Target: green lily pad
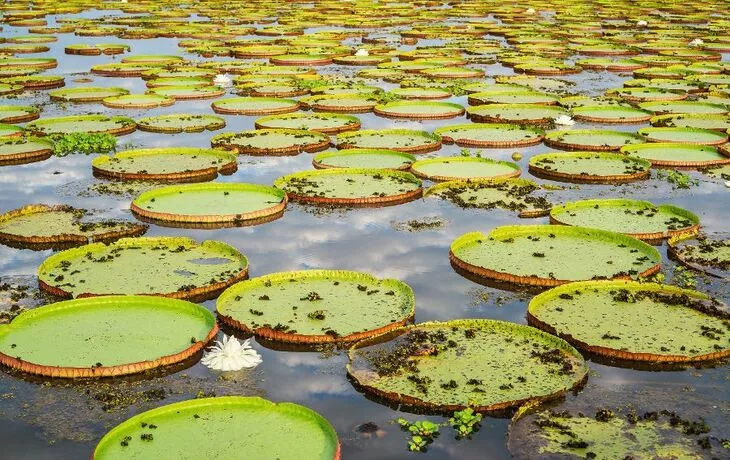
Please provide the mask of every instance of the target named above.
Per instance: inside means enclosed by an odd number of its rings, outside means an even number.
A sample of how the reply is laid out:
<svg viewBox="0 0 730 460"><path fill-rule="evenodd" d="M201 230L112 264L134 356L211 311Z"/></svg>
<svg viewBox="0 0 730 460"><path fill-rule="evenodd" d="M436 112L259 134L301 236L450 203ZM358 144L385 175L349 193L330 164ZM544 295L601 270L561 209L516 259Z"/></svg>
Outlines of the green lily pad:
<svg viewBox="0 0 730 460"><path fill-rule="evenodd" d="M657 114L727 114L730 110L726 105L689 101L673 101L663 102L646 102L638 105L642 109Z"/></svg>
<svg viewBox="0 0 730 460"><path fill-rule="evenodd" d="M563 285L545 292L533 298L529 305L528 314L529 323L565 339L581 349L600 355L625 360L663 362L693 362L717 359L730 354L726 338L730 333L727 326L727 314L723 315L716 302L700 292L682 289L669 285L628 281L590 281ZM684 332L677 336L678 328Z"/></svg>
<svg viewBox="0 0 730 460"><path fill-rule="evenodd" d="M97 56L103 54L107 55L120 54L130 50L130 46L122 43L110 43L88 44L84 43L82 44L75 44L67 45L64 49L65 54L82 55Z"/></svg>
<svg viewBox="0 0 730 460"><path fill-rule="evenodd" d="M225 291L217 300L216 309L222 321L234 327L271 340L299 343L351 342L383 333L404 325L413 318L415 311L415 299L412 289L406 284L394 279L379 279L362 272L327 270L309 270L276 273L238 283Z"/></svg>
<svg viewBox="0 0 730 460"><path fill-rule="evenodd" d="M439 135L445 143L455 143L460 146L465 147L521 147L539 144L543 139L545 133L542 129L511 124L483 123L468 123L441 127L434 130L434 134Z"/></svg>
<svg viewBox="0 0 730 460"><path fill-rule="evenodd" d="M40 112L38 108L29 106L0 105L0 123L20 123L34 120L40 117Z"/></svg>
<svg viewBox="0 0 730 460"><path fill-rule="evenodd" d="M441 136L423 131L403 129L373 129L371 130L361 130L356 132L344 133L338 134L336 140L338 149L362 148L375 149L388 149L411 153L424 153L439 150L441 146Z"/></svg>
<svg viewBox="0 0 730 460"><path fill-rule="evenodd" d="M227 223L238 226L253 225L270 221L281 216L287 203L286 193L276 188L262 185L242 183L207 183L168 186L145 191L132 201L131 211L145 220L161 223L190 224L220 224Z"/></svg>
<svg viewBox="0 0 730 460"><path fill-rule="evenodd" d="M728 135L714 130L694 128L669 127L665 128L642 128L637 132L649 141L654 142L685 143L690 144L713 145L720 145L728 142Z"/></svg>
<svg viewBox="0 0 730 460"><path fill-rule="evenodd" d="M371 112L375 106L380 103L380 99L377 95L370 93L359 94L361 93L351 94L346 93L344 94L329 94L315 95L301 98L300 102L307 107L319 112L348 113L364 113Z"/></svg>
<svg viewBox="0 0 730 460"><path fill-rule="evenodd" d="M411 170L416 176L435 181L445 181L465 179L489 179L518 177L521 173L521 169L517 164L504 161L499 161L487 158L469 157L443 157L419 160L412 164Z"/></svg>
<svg viewBox="0 0 730 460"><path fill-rule="evenodd" d="M46 139L31 137L19 137L23 129L10 125L0 125L0 129L6 132L5 136L0 136L0 165L23 164L48 159L53 153L54 143Z"/></svg>
<svg viewBox="0 0 730 460"><path fill-rule="evenodd" d="M683 264L691 268L705 272L719 278L730 279L730 239L722 235L711 235L689 233L676 235L668 240L668 251L669 255Z"/></svg>
<svg viewBox="0 0 730 460"><path fill-rule="evenodd" d="M336 168L371 168L405 170L409 169L411 165L417 159L412 155L394 150L380 149L347 149L333 152L323 152L315 155L312 162L315 167L319 169Z"/></svg>
<svg viewBox="0 0 730 460"><path fill-rule="evenodd" d="M167 405L134 416L113 429L103 437L95 449L93 456L94 460L128 459L132 456L139 458L158 458L166 456L182 459L193 458L212 458L228 455L231 451L244 452L254 457L290 460L305 458L315 460L336 460L340 458L340 446L336 433L328 421L312 410L300 405L286 402L276 403L257 397L228 396L224 397L195 399Z"/></svg>
<svg viewBox="0 0 730 460"><path fill-rule="evenodd" d="M92 168L95 175L108 178L127 180L150 180L179 182L212 180L219 174L231 174L237 170L237 159L235 154L212 149L184 148L186 147L170 148L162 147L147 149L136 149L118 153L114 156L101 155L92 160Z"/></svg>
<svg viewBox="0 0 730 460"><path fill-rule="evenodd" d="M548 94L526 90L510 92L498 90L494 92L489 91L485 92L473 93L469 95L468 99L469 105L494 104L525 104L548 105L554 105L558 103L559 98Z"/></svg>
<svg viewBox="0 0 730 460"><path fill-rule="evenodd" d="M564 131L556 131L546 134L544 141L546 145L554 148L566 150L597 151L617 151L625 145L645 143L645 139L640 135L628 132L608 130L566 130Z"/></svg>
<svg viewBox="0 0 730 460"><path fill-rule="evenodd" d="M622 153L651 161L652 165L657 166L697 167L704 167L730 163L730 158L725 153L725 151L712 146L675 143L646 143L648 144L628 145L620 149Z"/></svg>
<svg viewBox="0 0 730 460"><path fill-rule="evenodd" d="M660 101L679 101L687 98L686 92L682 91L650 87L628 87L606 91L606 95L614 97L619 97L627 101L637 102Z"/></svg>
<svg viewBox="0 0 730 460"><path fill-rule="evenodd" d="M38 269L39 284L42 290L63 297L121 294L147 294L186 299L203 299L213 297L230 285L247 277L248 271L248 262L245 256L226 243L215 241L205 241L199 244L189 238L177 237L140 237L121 239L111 244L95 243L57 253L47 258Z"/></svg>
<svg viewBox="0 0 730 460"><path fill-rule="evenodd" d="M72 378L112 376L143 372L150 369L183 361L201 350L215 335L218 329L213 315L205 308L186 301L145 296L107 296L58 302L21 313L10 324L0 326L0 362L26 372L48 376Z"/></svg>
<svg viewBox="0 0 730 460"><path fill-rule="evenodd" d="M657 127L682 127L702 129L707 129L725 132L730 128L730 116L722 114L717 115L707 114L667 114L653 117L650 120L651 125Z"/></svg>
<svg viewBox="0 0 730 460"><path fill-rule="evenodd" d="M421 87L402 87L390 90L389 93L405 99L424 99L428 100L433 99L443 99L451 97L451 92L445 89Z"/></svg>
<svg viewBox="0 0 730 460"><path fill-rule="evenodd" d="M700 223L699 217L684 209L670 205L655 205L648 201L624 199L588 199L553 207L550 213L551 222L569 225L598 228L625 234L646 240L655 240L670 236L677 233L697 229Z"/></svg>
<svg viewBox="0 0 730 460"><path fill-rule="evenodd" d="M381 205L398 204L416 199L422 195L421 180L409 173L384 169L337 168L312 171L304 171L281 177L274 182L275 186L286 191L290 200L320 204L334 204L356 206Z"/></svg>
<svg viewBox="0 0 730 460"><path fill-rule="evenodd" d="M191 114L182 113L176 114L161 115L143 118L138 120L138 128L142 131L173 134L178 133L191 133L202 132L206 130L212 131L224 128L226 125L225 120L221 117L204 114Z"/></svg>
<svg viewBox="0 0 730 460"><path fill-rule="evenodd" d="M504 321L475 319L424 323L400 329L385 336L361 341L350 349L348 372L358 388L395 403L413 407L452 412L469 406L480 412L497 411L521 405L528 402L553 399L576 387L586 378L588 369L580 354L564 341L533 328ZM385 337L392 340L383 344Z"/></svg>
<svg viewBox="0 0 730 460"><path fill-rule="evenodd" d="M344 114L328 113L291 113L293 114L272 115L258 118L255 123L256 129L285 129L308 130L329 134L335 134L340 132L356 130L360 128L360 120L356 117Z"/></svg>
<svg viewBox="0 0 730 460"><path fill-rule="evenodd" d="M115 97L129 94L129 90L123 88L109 87L76 87L72 88L65 88L56 90L49 92L50 99L54 101L59 101L76 103L93 102L99 102L108 97Z"/></svg>
<svg viewBox="0 0 730 460"><path fill-rule="evenodd" d="M136 108L141 109L170 106L175 102L174 98L153 94L128 94L124 95L107 97L102 100L102 104L107 107L114 108Z"/></svg>
<svg viewBox="0 0 730 460"><path fill-rule="evenodd" d="M147 91L149 94L167 97L176 100L186 100L201 99L216 98L225 94L225 90L219 86L209 85L207 86L164 86L153 88Z"/></svg>
<svg viewBox="0 0 730 460"><path fill-rule="evenodd" d="M298 101L290 99L271 98L261 97L238 97L218 100L213 102L211 106L214 112L225 114L254 115L276 114L294 112L298 110L300 105Z"/></svg>
<svg viewBox="0 0 730 460"><path fill-rule="evenodd" d="M652 112L636 108L624 106L591 106L577 107L572 110L573 117L577 120L601 123L638 123L647 121L652 117Z"/></svg>
<svg viewBox="0 0 730 460"><path fill-rule="evenodd" d="M476 122L495 123L538 124L549 124L557 117L570 115L563 107L533 104L487 104L485 105L474 106L467 109L467 117Z"/></svg>
<svg viewBox="0 0 730 460"><path fill-rule="evenodd" d="M61 135L73 133L107 133L119 136L133 132L136 128L136 122L131 118L120 116L114 116L110 117L102 115L78 115L76 116L71 116L51 118L44 118L28 123L25 127L27 131L34 132L44 135Z"/></svg>
<svg viewBox="0 0 730 460"><path fill-rule="evenodd" d="M251 130L234 133L225 133L214 136L211 140L211 145L215 148L222 148L238 152L239 154L260 155L296 155L303 152L317 152L327 149L330 145L330 140L327 135L315 131L287 129L261 129L259 130Z"/></svg>
<svg viewBox="0 0 730 460"><path fill-rule="evenodd" d="M658 271L661 259L656 249L637 239L614 232L584 227L523 225L497 227L488 234L473 232L460 236L451 244L450 259L457 269L480 278L523 285L544 286L554 286L573 281L622 277L648 276ZM563 263L570 256L571 264Z"/></svg>

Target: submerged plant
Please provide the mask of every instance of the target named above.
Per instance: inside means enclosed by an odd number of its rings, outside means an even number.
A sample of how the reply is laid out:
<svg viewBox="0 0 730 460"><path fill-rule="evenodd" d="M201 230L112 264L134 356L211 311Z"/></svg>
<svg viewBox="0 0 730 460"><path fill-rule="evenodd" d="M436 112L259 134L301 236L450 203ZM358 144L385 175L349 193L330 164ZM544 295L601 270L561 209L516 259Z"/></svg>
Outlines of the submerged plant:
<svg viewBox="0 0 730 460"><path fill-rule="evenodd" d="M228 371L235 371L247 368L253 368L262 362L262 358L250 345L250 338L241 343L233 336L224 335L223 340L217 341L215 346L202 357L201 363L210 368L215 370Z"/></svg>
<svg viewBox="0 0 730 460"><path fill-rule="evenodd" d="M427 447L439 434L439 425L428 420L426 420L411 422L402 418L400 418L395 421L400 425L401 429L410 433L412 437L409 441L408 446L410 451L419 452L425 452Z"/></svg>
<svg viewBox="0 0 730 460"><path fill-rule="evenodd" d="M85 154L98 153L108 153L114 151L117 145L117 138L111 134L105 133L70 133L55 139L54 155L62 157L74 153L81 153Z"/></svg>

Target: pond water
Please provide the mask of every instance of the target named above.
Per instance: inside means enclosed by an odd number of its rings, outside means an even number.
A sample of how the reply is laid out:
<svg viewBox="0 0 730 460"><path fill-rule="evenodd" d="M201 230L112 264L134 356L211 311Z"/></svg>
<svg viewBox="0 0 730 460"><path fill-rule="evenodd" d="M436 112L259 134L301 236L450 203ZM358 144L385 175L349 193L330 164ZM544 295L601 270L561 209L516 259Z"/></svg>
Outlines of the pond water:
<svg viewBox="0 0 730 460"><path fill-rule="evenodd" d="M296 351L275 350L251 340L264 362L255 369L224 375L210 371L199 363L170 374L141 379L122 379L91 383L38 380L6 371L0 373L0 457L18 459L87 459L104 432L135 413L157 406L202 395L259 395L275 401L291 401L311 407L329 420L339 434L345 459L391 459L409 456L406 434L392 421L398 417L423 418L368 399L351 385L346 376L347 355L344 350ZM529 293L507 291L475 284L453 271L448 258L449 246L456 237L470 231L488 231L497 226L511 224L548 224L548 218L520 219L516 213L502 210L464 210L438 198L426 198L391 207L359 209L327 209L290 203L281 219L254 227L199 230L150 226L147 236L187 236L199 241L207 239L225 241L249 257L251 277L281 271L321 268L357 270L404 281L412 287L417 299L415 322L464 318L492 318L524 324ZM134 193L101 194L92 187L104 182L91 176L91 156L73 155L25 165L0 168L0 209L4 212L30 203L67 204L96 211L102 216L134 220L128 208ZM728 231L728 190L722 182L696 172L688 173L700 183L688 189L677 189L653 172L650 180L624 185L569 185L549 193L553 203L592 197L626 197L679 206L697 213L707 233ZM657 389L670 392L680 401L683 394L701 395L708 403L707 419L727 422L730 411L729 369L726 364L672 371L637 370L615 367L591 361L588 387L616 390ZM177 39L130 40L113 37L97 38L60 34L46 54L58 60L58 67L43 74L64 75L67 87L85 86L72 80L84 77L92 79L91 86L119 86L138 94L146 90L143 79L101 77L87 73L92 65L120 60L109 56L90 57L64 55L65 45L106 41L129 44L133 54L176 54L192 60L201 59L177 46ZM437 459L508 459L507 440L508 418L485 417L480 430L469 440L456 440L446 429L421 457ZM212 113L209 100L176 102L173 106L150 110L120 110L104 108L101 104L58 104L49 102L46 91L28 92L2 103L41 106L43 117L90 113L117 114L136 118L168 113ZM139 147L178 146L208 148L213 134L253 129L256 116L224 115L227 125L222 131L193 134L157 134L138 131L120 138L118 150ZM283 175L311 168L312 154L276 158L240 156L238 171L217 181L268 184ZM34 286L37 266L53 252L0 247L0 281L19 280ZM630 75L587 71L563 78L576 82L573 92L595 96L622 84ZM362 129L402 127L427 130L467 121L464 117L443 121L396 121L361 113ZM526 171L529 157L552 150L542 145L515 149L484 149L483 156L508 161L515 150L522 153L523 176L539 183L557 183L531 177ZM730 302L730 292L724 283L697 274L698 288ZM608 125L577 123L571 128L607 128L633 132L644 125ZM513 74L510 68L496 64L475 66L491 76ZM354 68L331 65L317 68L320 73L352 75ZM675 264L667 259L665 245L659 247L667 280L672 282ZM367 436L355 430L358 425L371 421L381 428L377 435ZM461 148L447 145L423 158L459 155ZM5 25L0 38L26 34L27 28ZM124 12L90 10L75 16L92 18ZM408 221L436 222L423 228L409 226ZM447 99L467 107L466 96ZM420 40L418 46L441 44L439 40ZM387 90L398 85L372 81ZM215 300L202 304L214 311ZM426 416L441 423L445 417ZM49 15L49 26L55 26L54 17Z"/></svg>

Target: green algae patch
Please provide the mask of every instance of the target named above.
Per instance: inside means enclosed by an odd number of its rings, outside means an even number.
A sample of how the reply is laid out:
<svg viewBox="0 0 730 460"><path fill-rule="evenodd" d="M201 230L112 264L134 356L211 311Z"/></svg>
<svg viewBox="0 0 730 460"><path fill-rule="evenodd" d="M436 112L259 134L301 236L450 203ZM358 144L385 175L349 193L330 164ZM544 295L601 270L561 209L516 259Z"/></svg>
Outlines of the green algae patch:
<svg viewBox="0 0 730 460"><path fill-rule="evenodd" d="M127 236L137 236L142 234L147 230L146 226L138 224L116 220L96 220L83 219L90 214L84 210L62 205L52 206L37 204L16 209L0 215L0 243L15 247L38 250L55 249L86 244L92 242L108 242Z"/></svg>
<svg viewBox="0 0 730 460"><path fill-rule="evenodd" d="M426 131L422 131L405 129L375 129L371 130L362 130L355 132L343 133L338 135L336 141L338 149L362 148L377 149L388 149L411 153L425 153L435 151L441 149L441 137L436 134L432 134Z"/></svg>
<svg viewBox="0 0 730 460"><path fill-rule="evenodd" d="M540 187L533 182L525 179L509 178L511 179L465 180L449 181L434 185L425 191L423 196L434 196L450 201L460 208L490 210L496 208L519 212L520 217L535 217L547 214L552 205L540 192Z"/></svg>
<svg viewBox="0 0 730 460"><path fill-rule="evenodd" d="M240 154L257 155L266 156L295 155L305 152L313 153L327 149L330 145L330 140L327 135L319 132L308 130L280 129L260 129L258 130L250 130L233 133L225 133L214 136L211 140L211 145L215 148L219 148L234 151Z"/></svg>
<svg viewBox="0 0 730 460"><path fill-rule="evenodd" d="M167 405L136 415L114 428L101 439L92 456L93 460L109 460L135 458L148 459L167 457L184 459L203 458L214 458L227 455L231 452L245 452L253 458L277 458L283 460L292 460L304 458L315 460L340 460L340 447L336 432L327 420L309 408L288 402L275 403L258 397L227 396L223 397L194 399Z"/></svg>
<svg viewBox="0 0 730 460"><path fill-rule="evenodd" d="M475 122L527 124L544 125L552 123L557 117L569 115L569 112L561 107L548 105L534 104L486 104L470 107L467 111L467 117Z"/></svg>
<svg viewBox="0 0 730 460"><path fill-rule="evenodd" d="M71 116L51 118L43 118L29 123L24 127L27 131L49 136L76 133L106 133L116 135L122 135L132 133L136 128L136 122L131 118L120 116L114 116L110 117L102 115L79 115L75 116Z"/></svg>
<svg viewBox="0 0 730 460"><path fill-rule="evenodd" d="M95 176L124 180L148 180L173 182L204 181L215 179L220 174L231 174L237 170L237 159L235 154L218 150L180 147L174 148L162 148L138 149L120 152L113 156L102 155L92 159L92 169Z"/></svg>
<svg viewBox="0 0 730 460"><path fill-rule="evenodd" d="M255 184L239 183L206 183L204 184L190 184L169 186L146 191L133 200L131 207L132 212L143 220L166 224L229 224L237 226L252 225L273 220L281 216L287 202L286 192L273 187Z"/></svg>
<svg viewBox="0 0 730 460"><path fill-rule="evenodd" d="M441 157L416 161L411 166L411 172L419 177L435 181L444 181L468 179L488 179L517 177L521 174L521 170L517 164L510 162L493 160L488 158L468 157Z"/></svg>
<svg viewBox="0 0 730 460"><path fill-rule="evenodd" d="M728 142L728 134L721 132L707 129L680 127L654 127L650 128L642 128L637 132L651 142L680 143L708 145L720 145Z"/></svg>
<svg viewBox="0 0 730 460"><path fill-rule="evenodd" d="M175 134L176 133L192 133L203 132L207 130L212 131L224 128L226 125L224 118L212 115L200 114L168 114L142 118L137 121L139 130L149 132Z"/></svg>
<svg viewBox="0 0 730 460"><path fill-rule="evenodd" d="M274 182L275 186L287 192L289 200L319 204L332 204L358 206L398 204L414 200L422 195L421 180L412 174L406 172L384 169L337 168L312 171L304 171L281 177Z"/></svg>
<svg viewBox="0 0 730 460"><path fill-rule="evenodd" d="M52 101L58 101L76 103L95 102L99 102L108 97L115 97L129 94L129 90L123 88L111 87L76 87L72 88L65 88L56 90L49 92L49 96Z"/></svg>
<svg viewBox="0 0 730 460"><path fill-rule="evenodd" d="M531 174L538 176L561 181L583 183L623 183L649 178L651 163L647 160L617 153L601 152L562 152L536 155L530 158L528 167Z"/></svg>
<svg viewBox="0 0 730 460"><path fill-rule="evenodd" d="M627 155L646 159L650 161L653 166L669 166L691 168L698 168L710 166L726 164L730 163L730 158L725 150L707 145L698 145L679 143L648 143L646 144L628 145L621 148L621 152Z"/></svg>
<svg viewBox="0 0 730 460"><path fill-rule="evenodd" d="M625 145L645 143L646 141L641 135L619 131L607 130L566 130L564 131L556 131L546 134L544 140L545 144L556 149L567 150L590 151L617 151Z"/></svg>
<svg viewBox="0 0 730 460"><path fill-rule="evenodd" d="M550 213L551 222L567 225L598 228L629 235L644 240L658 240L679 233L698 229L700 224L699 217L684 209L670 205L655 205L649 201L625 199L589 199L565 204L553 207Z"/></svg>
<svg viewBox="0 0 730 460"><path fill-rule="evenodd" d="M248 277L248 261L244 255L228 244L217 241L206 241L198 243L191 239L182 237L140 237L136 238L124 238L111 244L95 243L57 253L47 258L38 269L39 286L45 291L63 297L77 297L119 294L145 294L186 299L205 299L213 297L230 285Z"/></svg>
<svg viewBox="0 0 730 460"><path fill-rule="evenodd" d="M567 340L579 348L599 355L625 360L659 362L691 362L711 360L730 355L728 314L718 309L721 305L704 294L667 285L626 281L590 281L562 285L538 295L531 300L528 310L528 319L531 324Z"/></svg>
<svg viewBox="0 0 730 460"><path fill-rule="evenodd" d="M587 376L587 367L581 355L565 341L530 327L502 321L479 319L466 319L444 322L429 322L399 329L388 334L359 342L350 349L348 373L358 388L391 402L421 409L450 412L470 407L480 412L498 411L519 406L530 401L542 401L558 397L581 384Z"/></svg>
<svg viewBox="0 0 730 460"><path fill-rule="evenodd" d="M412 289L406 284L394 279L379 279L365 273L340 270L310 270L304 271L275 273L241 282L227 289L217 300L217 312L223 322L236 328L271 340L298 343L351 342L383 333L404 325L413 318L415 310L415 299Z"/></svg>
<svg viewBox="0 0 730 460"><path fill-rule="evenodd" d="M556 286L567 282L597 279L638 277L652 275L660 269L661 256L655 248L637 239L614 232L584 227L522 225L497 227L488 234L473 232L462 235L452 242L449 257L456 270L477 278L520 285L545 286ZM572 259L570 264L563 263L568 256Z"/></svg>
<svg viewBox="0 0 730 460"><path fill-rule="evenodd" d="M719 278L730 279L730 238L722 235L707 235L703 233L689 232L676 235L668 240L668 251L669 255L683 264L691 268L708 273Z"/></svg>
<svg viewBox="0 0 730 460"><path fill-rule="evenodd" d="M29 137L21 137L14 134L22 134L22 129L11 126L17 130L6 129L6 136L0 137L0 165L6 165L21 164L45 160L52 156L54 149L54 144L49 140L43 138ZM0 125L0 130L7 126L12 125Z"/></svg>
<svg viewBox="0 0 730 460"><path fill-rule="evenodd" d="M214 337L218 329L213 315L205 308L186 301L146 296L107 296L58 302L22 313L7 325L0 326L0 363L30 373L53 377L73 378L114 376L142 372L156 367L174 364L185 360L197 353Z"/></svg>
<svg viewBox="0 0 730 460"><path fill-rule="evenodd" d="M360 128L360 120L356 117L344 114L326 113L293 113L291 114L274 115L262 117L256 120L255 125L257 129L282 129L309 130L329 134L335 134L340 132L356 130Z"/></svg>
<svg viewBox="0 0 730 460"><path fill-rule="evenodd" d="M545 134L541 129L511 124L487 123L469 123L442 127L435 129L434 134L441 136L444 143L454 143L462 147L520 147L536 145L542 141Z"/></svg>
<svg viewBox="0 0 730 460"><path fill-rule="evenodd" d="M348 149L332 152L323 152L315 155L312 162L315 168L321 169L336 168L369 168L388 169L405 170L409 169L412 163L416 161L416 157L410 154L388 149Z"/></svg>

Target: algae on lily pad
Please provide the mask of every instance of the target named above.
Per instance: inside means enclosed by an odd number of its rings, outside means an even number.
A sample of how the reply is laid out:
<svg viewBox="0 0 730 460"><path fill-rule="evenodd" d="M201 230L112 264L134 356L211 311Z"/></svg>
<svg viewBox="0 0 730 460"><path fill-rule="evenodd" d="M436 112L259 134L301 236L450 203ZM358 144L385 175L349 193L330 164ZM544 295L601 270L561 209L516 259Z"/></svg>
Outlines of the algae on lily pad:
<svg viewBox="0 0 730 460"><path fill-rule="evenodd" d="M434 134L441 136L444 143L454 143L462 147L492 147L496 148L511 147L524 147L538 144L543 140L545 133L541 129L513 124L485 123L469 123L442 127L435 129Z"/></svg>
<svg viewBox="0 0 730 460"><path fill-rule="evenodd" d="M229 133L225 133L214 136L211 140L211 145L215 148L221 148L234 151L240 154L257 155L270 155L274 156L287 155L296 155L303 152L313 153L327 149L331 142L327 135L316 131L287 129L260 129Z"/></svg>
<svg viewBox="0 0 730 460"><path fill-rule="evenodd" d="M486 104L470 107L467 111L467 117L475 122L494 123L506 123L540 125L546 125L552 123L556 118L569 115L569 112L562 107L550 105L530 104Z"/></svg>
<svg viewBox="0 0 730 460"><path fill-rule="evenodd" d="M162 406L136 415L112 429L99 442L92 456L92 460L111 460L135 458L156 459L165 457L188 460L229 456L233 452L244 453L252 458L273 458L284 460L310 459L315 460L340 460L340 446L336 432L329 422L315 411L297 404L286 402L275 403L258 397L226 396L221 397L192 399Z"/></svg>
<svg viewBox="0 0 730 460"><path fill-rule="evenodd" d="M713 145L720 145L728 142L728 134L723 132L707 129L680 127L652 127L641 129L637 132L651 142L684 143L690 144Z"/></svg>
<svg viewBox="0 0 730 460"><path fill-rule="evenodd" d="M365 273L340 270L309 270L303 271L274 273L235 284L226 290L217 300L217 312L223 322L238 329L275 341L306 343L351 342L383 333L404 325L413 318L415 310L415 300L412 289L406 284L394 279L379 279Z"/></svg>
<svg viewBox="0 0 730 460"><path fill-rule="evenodd" d="M529 159L529 172L538 177L544 177L554 180L581 183L602 183L609 184L630 182L649 178L651 163L644 159L616 153L602 152L557 152L535 155Z"/></svg>
<svg viewBox="0 0 730 460"><path fill-rule="evenodd" d="M316 113L296 113L266 116L257 119L255 125L257 129L284 129L309 130L329 134L335 134L340 132L357 130L360 126L360 120L356 117L343 114L314 112Z"/></svg>
<svg viewBox="0 0 730 460"><path fill-rule="evenodd" d="M16 128L19 130L14 132L10 130L6 131L11 135L0 137L0 166L22 164L45 160L52 156L54 148L54 143L48 139L31 137L24 137L16 136L15 133L22 134L22 128ZM2 127L7 126L11 125L2 125Z"/></svg>
<svg viewBox="0 0 730 460"><path fill-rule="evenodd" d="M315 155L312 162L314 167L318 169L341 168L369 168L405 170L409 169L412 163L416 161L416 157L410 154L394 150L382 149L365 149L355 148L329 152L323 152Z"/></svg>
<svg viewBox="0 0 730 460"><path fill-rule="evenodd" d="M137 120L139 130L158 133L193 133L202 132L208 130L212 131L222 129L226 125L225 120L221 117L205 114L181 114L175 114L161 115L144 118Z"/></svg>
<svg viewBox="0 0 730 460"><path fill-rule="evenodd" d="M621 153L631 156L645 159L651 161L653 166L668 166L688 168L698 168L726 164L730 164L730 153L723 149L708 145L697 145L682 143L665 143L648 143L644 144L628 145L621 148Z"/></svg>
<svg viewBox="0 0 730 460"><path fill-rule="evenodd" d="M359 389L396 404L434 411L450 412L470 407L479 412L499 411L528 403L556 398L580 385L587 376L588 369L581 355L565 341L530 327L502 321L482 319L463 319L444 322L430 322L402 328L382 336L357 342L349 351L348 373Z"/></svg>
<svg viewBox="0 0 730 460"><path fill-rule="evenodd" d="M182 237L140 237L122 239L110 244L94 243L63 251L50 256L38 268L39 287L45 291L61 297L77 297L120 294L145 294L176 298L200 300L214 297L230 285L248 277L248 260L241 252L226 243L210 240L198 243L191 239Z"/></svg>
<svg viewBox="0 0 730 460"><path fill-rule="evenodd" d="M107 377L143 372L158 367L179 363L199 353L218 331L214 316L204 307L186 301L148 296L104 296L58 302L22 313L7 325L0 325L0 363L25 372L53 377L72 378Z"/></svg>
<svg viewBox="0 0 730 460"><path fill-rule="evenodd" d="M607 130L566 130L564 131L556 131L546 134L544 141L546 145L557 149L566 150L591 151L617 151L625 145L645 143L647 141L640 135L627 132Z"/></svg>
<svg viewBox="0 0 730 460"><path fill-rule="evenodd" d="M517 164L509 162L493 160L488 158L468 157L443 157L419 160L411 164L411 172L419 177L434 181L442 181L472 179L489 179L518 177L522 172Z"/></svg>
<svg viewBox="0 0 730 460"><path fill-rule="evenodd" d="M559 285L567 282L596 279L642 277L650 276L660 270L661 257L655 248L637 239L617 233L593 228L546 225L499 226L487 234L476 232L467 233L459 237L452 243L449 256L453 266L459 271L478 280L496 281L519 285L526 285L546 287ZM571 258L571 264L564 263L567 257Z"/></svg>
<svg viewBox="0 0 730 460"><path fill-rule="evenodd" d="M417 120L424 119L445 119L452 118L463 115L465 110L461 105L453 103L443 102L421 101L397 101L374 106L374 114L384 117L400 119L413 119Z"/></svg>
<svg viewBox="0 0 730 460"><path fill-rule="evenodd" d="M363 148L376 149L388 149L411 153L425 153L435 151L441 149L441 138L438 134L433 134L423 131L404 129L376 129L371 130L362 130L354 132L342 133L336 136L337 149Z"/></svg>
<svg viewBox="0 0 730 460"><path fill-rule="evenodd" d="M668 251L669 255L684 265L694 269L702 271L719 278L730 279L730 238L726 235L707 235L703 233L687 232L688 233L677 234L668 240Z"/></svg>
<svg viewBox="0 0 730 460"><path fill-rule="evenodd" d="M25 127L27 131L37 133L41 135L63 135L73 133L106 133L118 136L128 134L132 132L136 129L136 122L131 118L120 116L114 116L110 117L103 115L77 115L51 118L42 118L29 123Z"/></svg>

